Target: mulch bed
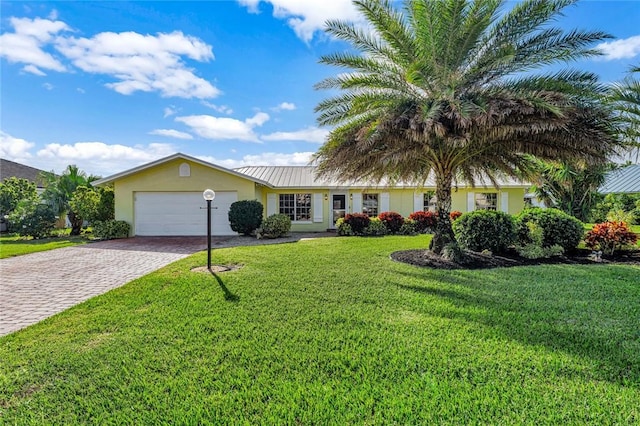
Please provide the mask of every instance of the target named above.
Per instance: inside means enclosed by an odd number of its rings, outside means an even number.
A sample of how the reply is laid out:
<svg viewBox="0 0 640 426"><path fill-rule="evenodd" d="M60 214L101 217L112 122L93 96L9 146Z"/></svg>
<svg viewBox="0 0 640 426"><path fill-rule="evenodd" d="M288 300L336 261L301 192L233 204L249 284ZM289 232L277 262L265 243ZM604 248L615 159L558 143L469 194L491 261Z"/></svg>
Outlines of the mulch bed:
<svg viewBox="0 0 640 426"><path fill-rule="evenodd" d="M601 262L596 262L591 254L592 250L578 250L574 253L550 258L534 259L523 258L514 251L498 255L473 252L467 252L467 261L463 264L458 263L444 259L427 249L395 251L390 256L392 260L420 267L426 267L436 269L480 269L548 264L624 264L640 266L640 250L617 251L613 256L603 256Z"/></svg>

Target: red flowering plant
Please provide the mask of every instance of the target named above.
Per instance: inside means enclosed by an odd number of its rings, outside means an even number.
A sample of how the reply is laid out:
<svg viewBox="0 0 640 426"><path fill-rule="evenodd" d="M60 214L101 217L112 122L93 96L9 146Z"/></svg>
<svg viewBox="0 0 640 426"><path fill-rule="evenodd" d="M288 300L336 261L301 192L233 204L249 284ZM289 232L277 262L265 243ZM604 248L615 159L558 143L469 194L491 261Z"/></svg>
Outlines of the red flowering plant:
<svg viewBox="0 0 640 426"><path fill-rule="evenodd" d="M383 212L378 215L378 219L384 224L388 231L392 234L396 234L400 229L404 223L404 219L403 216L396 212L388 211L390 212Z"/></svg>
<svg viewBox="0 0 640 426"><path fill-rule="evenodd" d="M450 217L451 221L455 221L456 220L461 216L462 216L462 212L458 211L451 211L450 213Z"/></svg>
<svg viewBox="0 0 640 426"><path fill-rule="evenodd" d="M416 231L420 233L425 233L430 231L434 229L436 224L437 218L437 213L429 211L417 211L410 214L409 219L414 221L416 225Z"/></svg>
<svg viewBox="0 0 640 426"><path fill-rule="evenodd" d="M352 231L357 235L362 235L363 231L369 225L370 221L369 216L363 213L353 213L351 214L346 214L344 218L344 223L349 225Z"/></svg>
<svg viewBox="0 0 640 426"><path fill-rule="evenodd" d="M600 250L606 255L612 255L614 251L633 244L637 242L638 236L632 232L625 222L617 221L608 221L594 225L593 229L586 234L585 243L587 247L593 250Z"/></svg>

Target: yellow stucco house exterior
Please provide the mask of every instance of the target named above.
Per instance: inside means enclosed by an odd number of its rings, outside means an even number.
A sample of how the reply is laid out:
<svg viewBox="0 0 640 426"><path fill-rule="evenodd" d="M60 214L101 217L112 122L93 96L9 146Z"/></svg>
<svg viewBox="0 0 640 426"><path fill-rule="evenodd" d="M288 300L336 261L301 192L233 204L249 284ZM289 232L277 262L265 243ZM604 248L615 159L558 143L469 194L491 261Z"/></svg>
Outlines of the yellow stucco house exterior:
<svg viewBox="0 0 640 426"><path fill-rule="evenodd" d="M233 235L228 219L228 212L232 203L239 200L259 200L265 207L264 216L282 212L292 218L292 232L319 232L334 228L337 218L356 212L376 216L381 212L394 211L406 217L414 211L434 209L434 184L427 181L420 187L402 184L387 185L383 183L352 182L346 184L328 179L316 179L313 166L249 166L236 169L227 169L181 153L172 155L93 182L97 185L113 184L115 196L115 218L131 224L132 235L153 236L206 235L206 203L202 194L205 189L214 189L216 196L212 203L212 235ZM525 207L525 194L529 184L508 179L499 182L499 188L477 184L473 187L459 186L452 193L452 210L466 212L478 209L493 209L515 214Z"/></svg>

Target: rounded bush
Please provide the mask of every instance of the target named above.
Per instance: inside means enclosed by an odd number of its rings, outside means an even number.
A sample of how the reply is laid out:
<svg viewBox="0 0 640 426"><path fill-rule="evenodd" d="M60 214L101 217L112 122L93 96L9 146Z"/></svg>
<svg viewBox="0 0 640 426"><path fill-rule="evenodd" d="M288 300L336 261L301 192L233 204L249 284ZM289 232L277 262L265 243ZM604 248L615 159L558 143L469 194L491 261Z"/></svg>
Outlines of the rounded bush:
<svg viewBox="0 0 640 426"><path fill-rule="evenodd" d="M279 238L285 236L290 230L291 226L291 222L290 218L286 215L282 214L275 214L266 218L262 223L261 231L260 233L263 238Z"/></svg>
<svg viewBox="0 0 640 426"><path fill-rule="evenodd" d="M377 218L370 219L370 221L368 226L364 229L362 234L365 236L383 236L389 233L388 229L385 225L381 220Z"/></svg>
<svg viewBox="0 0 640 426"><path fill-rule="evenodd" d="M242 200L231 204L228 216L231 228L234 231L245 235L249 235L253 234L255 230L259 228L263 219L263 204L256 200Z"/></svg>
<svg viewBox="0 0 640 426"><path fill-rule="evenodd" d="M350 226L353 233L357 235L362 235L365 229L369 224L371 220L368 215L361 213L353 213L351 214L346 214L344 218L344 223Z"/></svg>
<svg viewBox="0 0 640 426"><path fill-rule="evenodd" d="M434 229L436 224L437 218L437 213L429 211L417 211L410 214L409 219L415 222L416 231L422 233L429 232Z"/></svg>
<svg viewBox="0 0 640 426"><path fill-rule="evenodd" d="M398 232L404 223L404 219L403 216L396 212L383 212L378 215L378 219L382 222L389 232L389 233L394 234L398 233Z"/></svg>
<svg viewBox="0 0 640 426"><path fill-rule="evenodd" d="M30 236L36 239L49 237L54 228L56 220L55 214L51 206L47 204L41 204L37 202L28 202L24 203L20 203L16 209L10 214L8 219L10 232L14 232L21 236Z"/></svg>
<svg viewBox="0 0 640 426"><path fill-rule="evenodd" d="M508 247L514 243L516 236L514 219L505 212L483 210L479 210L464 214L452 224L455 236L458 242L462 247L470 250L479 252L485 250L489 250L496 253L504 252Z"/></svg>
<svg viewBox="0 0 640 426"><path fill-rule="evenodd" d="M411 219L407 219L401 227L399 231L397 232L401 235L414 235L418 234L418 229L417 222Z"/></svg>
<svg viewBox="0 0 640 426"><path fill-rule="evenodd" d="M532 242L529 223L533 223L542 229L542 247L551 247L555 245L559 245L567 252L575 249L583 238L584 234L584 227L582 222L572 216L557 209L551 208L544 209L537 207L523 210L520 214L516 216L516 226L518 243L523 246Z"/></svg>
<svg viewBox="0 0 640 426"><path fill-rule="evenodd" d="M122 238L127 238L129 235L131 227L127 222L119 220L108 220L104 221L95 221L92 227L93 236L98 239L106 240Z"/></svg>
<svg viewBox="0 0 640 426"><path fill-rule="evenodd" d="M615 221L610 221L597 224L587 234L585 238L585 243L588 248L601 250L604 254L611 255L616 251L627 246L631 246L637 242L638 236L632 232L625 222Z"/></svg>

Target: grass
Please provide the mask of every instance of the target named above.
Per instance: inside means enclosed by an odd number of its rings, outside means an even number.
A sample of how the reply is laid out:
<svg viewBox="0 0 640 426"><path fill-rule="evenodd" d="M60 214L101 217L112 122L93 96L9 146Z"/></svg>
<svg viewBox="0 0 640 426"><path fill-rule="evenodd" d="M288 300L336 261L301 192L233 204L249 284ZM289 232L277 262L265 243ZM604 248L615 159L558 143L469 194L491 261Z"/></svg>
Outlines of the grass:
<svg viewBox="0 0 640 426"><path fill-rule="evenodd" d="M15 235L15 234L0 236L0 259L54 249L76 245L83 244L89 241L86 236L69 236L67 231L67 234L63 234L49 238L37 239L22 237Z"/></svg>
<svg viewBox="0 0 640 426"><path fill-rule="evenodd" d="M426 247L428 237L328 238L289 244L214 250L213 263L245 265L240 270L214 275L189 271L206 263L206 252L199 253L21 331L0 339L0 423L41 424L105 423L112 424L506 424L638 424L640 420L640 267L625 265L560 265L468 271L442 271L417 268L388 260L390 251Z"/></svg>

